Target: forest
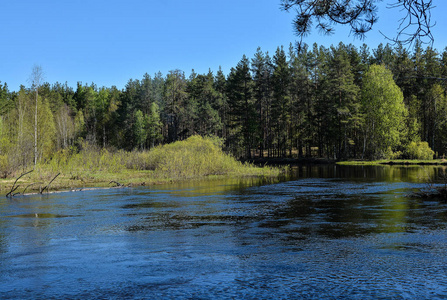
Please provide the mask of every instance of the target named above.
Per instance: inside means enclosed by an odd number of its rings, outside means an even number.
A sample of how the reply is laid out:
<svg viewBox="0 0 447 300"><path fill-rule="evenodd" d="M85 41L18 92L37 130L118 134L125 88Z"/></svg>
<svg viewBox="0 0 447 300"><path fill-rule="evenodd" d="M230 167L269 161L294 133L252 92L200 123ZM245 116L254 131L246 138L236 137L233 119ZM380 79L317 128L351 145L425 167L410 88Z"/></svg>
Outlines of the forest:
<svg viewBox="0 0 447 300"><path fill-rule="evenodd" d="M173 70L164 75L159 72L152 76L146 73L142 79L130 79L122 90L113 87L100 87L79 82L74 89L67 84L43 82L41 67L34 67L30 86L21 86L19 91L9 91L7 83L0 82L0 167L23 168L50 160L57 153L63 151L75 153L89 145L113 151L143 151L157 146L185 139L193 135L216 136L223 140L224 150L240 159L259 157L318 157L338 160L347 159L411 158L425 159L443 158L447 151L447 49L442 52L420 43L409 49L400 45L381 44L371 51L365 44L359 48L341 43L335 46L303 45L298 50L291 45L286 50L281 45L272 55L259 48L252 58L245 56L225 75L220 68L216 73L197 74L193 69L188 78L182 70Z"/></svg>

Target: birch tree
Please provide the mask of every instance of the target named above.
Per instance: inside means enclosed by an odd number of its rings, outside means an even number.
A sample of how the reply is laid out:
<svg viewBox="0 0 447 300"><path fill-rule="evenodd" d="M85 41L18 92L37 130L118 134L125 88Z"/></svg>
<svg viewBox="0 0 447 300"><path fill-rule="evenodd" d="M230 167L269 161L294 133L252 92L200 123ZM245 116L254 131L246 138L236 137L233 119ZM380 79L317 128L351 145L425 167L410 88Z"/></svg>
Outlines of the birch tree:
<svg viewBox="0 0 447 300"><path fill-rule="evenodd" d="M32 91L33 89L35 102L34 121L34 165L38 164L37 163L38 155L38 92L39 88L43 81L44 76L43 75L42 67L38 65L34 65L33 69L32 70L30 78L31 87Z"/></svg>

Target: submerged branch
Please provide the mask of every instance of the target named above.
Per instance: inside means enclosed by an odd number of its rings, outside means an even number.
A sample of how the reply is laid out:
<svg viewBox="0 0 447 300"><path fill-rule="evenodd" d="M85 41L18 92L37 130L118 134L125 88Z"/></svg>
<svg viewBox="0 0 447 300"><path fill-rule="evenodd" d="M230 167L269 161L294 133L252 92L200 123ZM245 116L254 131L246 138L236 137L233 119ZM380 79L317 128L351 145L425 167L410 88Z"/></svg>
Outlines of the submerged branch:
<svg viewBox="0 0 447 300"><path fill-rule="evenodd" d="M61 173L58 173L49 183L48 185L43 188L40 192L41 195L43 193L45 189L49 189L49 187L51 184Z"/></svg>
<svg viewBox="0 0 447 300"><path fill-rule="evenodd" d="M14 196L13 193L19 186L16 187L16 184L19 179L28 174L34 171L35 170L30 170L30 171L23 173L16 179L12 187L11 188L10 192L7 195L6 193L6 197L12 197Z"/></svg>

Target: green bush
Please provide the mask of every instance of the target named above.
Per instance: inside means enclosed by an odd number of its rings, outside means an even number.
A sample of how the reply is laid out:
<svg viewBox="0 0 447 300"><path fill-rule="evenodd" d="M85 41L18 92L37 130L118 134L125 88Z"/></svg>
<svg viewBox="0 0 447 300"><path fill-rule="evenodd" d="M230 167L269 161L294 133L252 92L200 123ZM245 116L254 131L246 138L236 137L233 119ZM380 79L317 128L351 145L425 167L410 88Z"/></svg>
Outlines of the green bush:
<svg viewBox="0 0 447 300"><path fill-rule="evenodd" d="M274 173L272 169L268 168L257 168L251 165L241 163L222 151L222 140L215 137L203 137L195 135L183 141L179 141L154 148L149 151L143 152L133 152L128 156L128 160L126 164L128 168L139 170L153 170L157 175L169 178L189 178L212 175L263 175L270 172Z"/></svg>
<svg viewBox="0 0 447 300"><path fill-rule="evenodd" d="M412 142L407 146L406 151L406 153L409 158L412 159L428 160L432 160L434 155L434 151L430 148L427 142Z"/></svg>
<svg viewBox="0 0 447 300"><path fill-rule="evenodd" d="M0 155L0 178L6 178L9 172L9 168L8 157L7 155Z"/></svg>
<svg viewBox="0 0 447 300"><path fill-rule="evenodd" d="M191 177L211 175L220 175L227 174L242 167L242 164L221 150L221 141L215 138L204 138L200 136L192 136L186 140L177 142L154 148L148 153L147 164L152 169L160 172L170 177Z"/></svg>
<svg viewBox="0 0 447 300"><path fill-rule="evenodd" d="M401 157L402 156L402 152L400 151L392 151L391 147L388 147L386 152L384 153L382 157L379 158L384 159L397 159Z"/></svg>

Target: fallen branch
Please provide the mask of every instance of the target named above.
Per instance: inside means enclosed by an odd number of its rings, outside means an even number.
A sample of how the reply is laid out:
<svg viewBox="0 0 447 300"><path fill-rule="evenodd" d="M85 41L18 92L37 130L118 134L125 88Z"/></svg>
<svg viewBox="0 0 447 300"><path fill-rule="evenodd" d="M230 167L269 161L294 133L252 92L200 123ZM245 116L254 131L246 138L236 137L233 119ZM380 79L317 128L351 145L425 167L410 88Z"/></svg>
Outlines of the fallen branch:
<svg viewBox="0 0 447 300"><path fill-rule="evenodd" d="M49 187L54 180L61 174L59 172L49 183L48 185L43 188L40 192L41 195L45 190L45 189L49 189Z"/></svg>
<svg viewBox="0 0 447 300"><path fill-rule="evenodd" d="M15 187L13 186L11 190L7 195L6 193L6 197L10 197L8 196L12 197L14 196L13 192L17 190L20 185L19 185Z"/></svg>
<svg viewBox="0 0 447 300"><path fill-rule="evenodd" d="M23 190L22 194L25 194L26 190L31 186L36 185L34 184L39 184L37 183L33 183L29 184L29 185L25 187L24 192Z"/></svg>
<svg viewBox="0 0 447 300"><path fill-rule="evenodd" d="M111 180L113 181L108 182L110 183L108 184L115 183L115 186L118 187L123 187L124 185L118 182Z"/></svg>
<svg viewBox="0 0 447 300"><path fill-rule="evenodd" d="M10 192L5 196L7 197L12 197L14 196L13 193L19 186L15 186L18 180L24 176L34 171L35 170L32 170L25 173L22 173L15 181L12 187L11 188Z"/></svg>

